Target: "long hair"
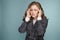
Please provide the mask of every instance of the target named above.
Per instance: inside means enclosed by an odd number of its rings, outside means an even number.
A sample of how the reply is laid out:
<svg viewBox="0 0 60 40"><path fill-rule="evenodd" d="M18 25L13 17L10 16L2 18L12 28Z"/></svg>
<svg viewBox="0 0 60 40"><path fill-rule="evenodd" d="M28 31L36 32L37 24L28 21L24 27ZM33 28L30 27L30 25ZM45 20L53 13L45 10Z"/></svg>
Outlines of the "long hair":
<svg viewBox="0 0 60 40"><path fill-rule="evenodd" d="M27 14L27 10L33 5L36 5L40 10L41 8L42 13L41 18L44 19L47 17L44 15L44 11L40 3L38 2L33 1L33 2L30 3L26 11L25 10L25 14L23 18L23 21L25 21L25 18ZM34 19L32 18L32 16L30 20Z"/></svg>

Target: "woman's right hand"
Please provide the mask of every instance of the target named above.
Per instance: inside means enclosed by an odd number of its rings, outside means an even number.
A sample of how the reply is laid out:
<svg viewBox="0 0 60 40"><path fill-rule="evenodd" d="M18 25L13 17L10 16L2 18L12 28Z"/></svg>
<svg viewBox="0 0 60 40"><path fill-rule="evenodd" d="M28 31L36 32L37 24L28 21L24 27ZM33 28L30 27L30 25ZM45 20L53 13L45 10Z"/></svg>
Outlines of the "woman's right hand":
<svg viewBox="0 0 60 40"><path fill-rule="evenodd" d="M31 18L29 17L31 17L30 10L29 8L27 11L27 17Z"/></svg>
<svg viewBox="0 0 60 40"><path fill-rule="evenodd" d="M27 15L25 19L26 22L30 21L30 17L31 17L30 13L30 9L27 10Z"/></svg>

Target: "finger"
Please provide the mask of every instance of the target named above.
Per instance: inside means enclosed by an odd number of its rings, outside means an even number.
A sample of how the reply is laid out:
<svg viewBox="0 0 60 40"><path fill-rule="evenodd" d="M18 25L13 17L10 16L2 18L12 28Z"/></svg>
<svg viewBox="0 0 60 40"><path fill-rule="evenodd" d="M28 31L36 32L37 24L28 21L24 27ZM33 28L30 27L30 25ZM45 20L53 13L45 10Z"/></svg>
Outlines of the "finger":
<svg viewBox="0 0 60 40"><path fill-rule="evenodd" d="M30 9L27 10L27 15L30 16Z"/></svg>
<svg viewBox="0 0 60 40"><path fill-rule="evenodd" d="M29 12L30 12L30 9L26 10Z"/></svg>
<svg viewBox="0 0 60 40"><path fill-rule="evenodd" d="M41 10L41 8L39 11L40 14Z"/></svg>
<svg viewBox="0 0 60 40"><path fill-rule="evenodd" d="M39 10L39 12L38 16L41 16L41 10Z"/></svg>
<svg viewBox="0 0 60 40"><path fill-rule="evenodd" d="M27 10L30 11L30 9Z"/></svg>

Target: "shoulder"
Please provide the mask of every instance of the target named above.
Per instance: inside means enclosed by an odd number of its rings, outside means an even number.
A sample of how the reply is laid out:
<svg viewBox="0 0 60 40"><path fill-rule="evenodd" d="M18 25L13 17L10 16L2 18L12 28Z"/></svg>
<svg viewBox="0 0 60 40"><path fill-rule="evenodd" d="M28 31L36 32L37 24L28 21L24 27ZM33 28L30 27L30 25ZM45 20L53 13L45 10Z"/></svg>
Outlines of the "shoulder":
<svg viewBox="0 0 60 40"><path fill-rule="evenodd" d="M45 18L41 20L36 21L39 23L48 23L48 19L46 18Z"/></svg>
<svg viewBox="0 0 60 40"><path fill-rule="evenodd" d="M48 22L48 20L49 19L45 18L41 20L44 21Z"/></svg>

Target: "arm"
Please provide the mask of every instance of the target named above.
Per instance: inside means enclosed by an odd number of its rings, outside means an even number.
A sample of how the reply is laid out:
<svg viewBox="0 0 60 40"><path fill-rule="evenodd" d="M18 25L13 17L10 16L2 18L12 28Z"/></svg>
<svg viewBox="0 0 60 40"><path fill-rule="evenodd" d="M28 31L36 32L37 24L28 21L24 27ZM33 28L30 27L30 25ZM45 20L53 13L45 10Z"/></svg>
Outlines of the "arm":
<svg viewBox="0 0 60 40"><path fill-rule="evenodd" d="M45 20L37 20L38 22L38 35L43 35L45 32L47 27L48 21L48 19L43 19Z"/></svg>
<svg viewBox="0 0 60 40"><path fill-rule="evenodd" d="M26 31L26 28L28 24L30 19L27 17L26 17L24 22L23 20L23 22L19 28L18 30L21 34L22 33Z"/></svg>

